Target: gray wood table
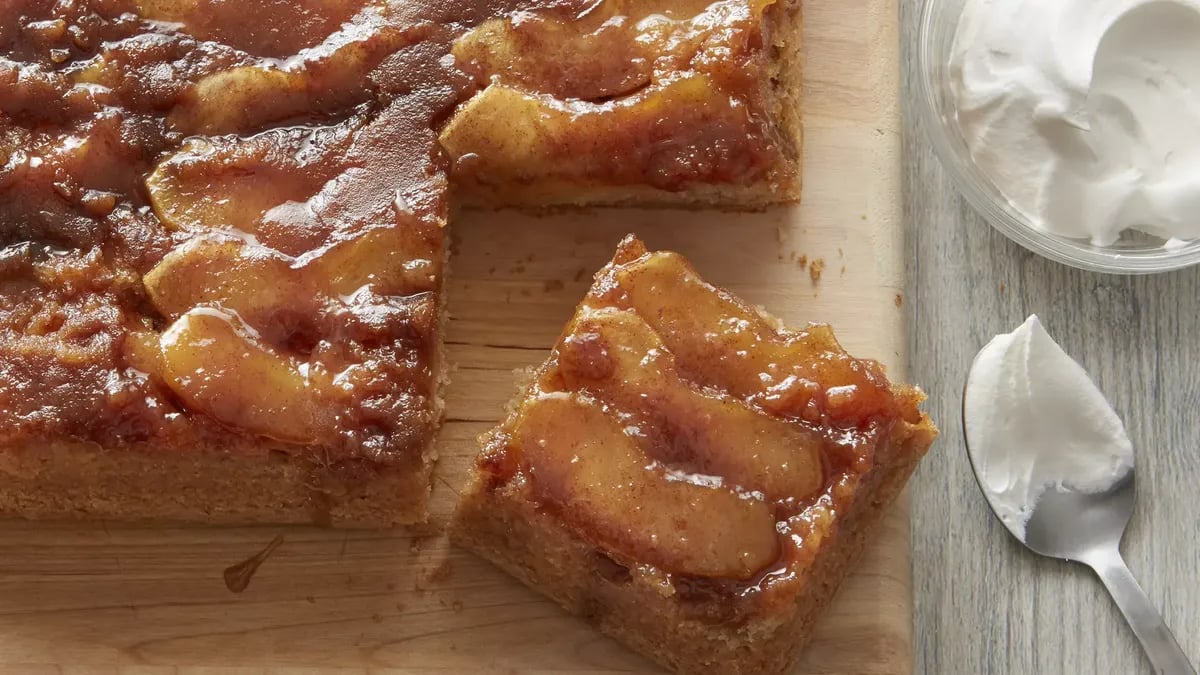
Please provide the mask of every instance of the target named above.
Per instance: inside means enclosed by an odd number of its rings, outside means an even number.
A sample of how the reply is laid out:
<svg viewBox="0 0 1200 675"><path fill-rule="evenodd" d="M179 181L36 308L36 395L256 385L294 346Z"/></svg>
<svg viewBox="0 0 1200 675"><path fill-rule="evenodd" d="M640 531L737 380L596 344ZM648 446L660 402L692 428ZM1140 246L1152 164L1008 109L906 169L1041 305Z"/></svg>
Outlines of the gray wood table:
<svg viewBox="0 0 1200 675"><path fill-rule="evenodd" d="M904 65L906 218L908 258L906 303L912 379L929 393L928 409L943 433L912 483L916 673L1091 674L1151 672L1132 634L1090 570L1082 566L1038 557L1022 548L991 515L973 479L964 448L960 415L961 388L974 353L995 334L1013 329L1030 313L1038 313L1049 331L1090 373L1124 420L1137 452L1137 506L1122 548L1127 561L1193 661L1200 660L1200 268L1152 277L1123 277L1080 272L1038 257L998 234L965 203L939 165L910 104L913 98L919 0L901 0L902 61Z"/></svg>

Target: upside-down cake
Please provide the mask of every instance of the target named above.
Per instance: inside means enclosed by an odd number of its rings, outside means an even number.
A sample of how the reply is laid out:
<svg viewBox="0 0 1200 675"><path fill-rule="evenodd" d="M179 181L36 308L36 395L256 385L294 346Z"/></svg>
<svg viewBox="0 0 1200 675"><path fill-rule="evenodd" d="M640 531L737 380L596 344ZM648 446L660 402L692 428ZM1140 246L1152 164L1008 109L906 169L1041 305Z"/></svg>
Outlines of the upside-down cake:
<svg viewBox="0 0 1200 675"><path fill-rule="evenodd" d="M780 0L11 0L0 4L0 515L237 522L314 522L379 527L425 519L434 432L440 416L442 280L449 204L532 206L628 202L755 206L796 198L799 188L799 22L796 2Z"/></svg>

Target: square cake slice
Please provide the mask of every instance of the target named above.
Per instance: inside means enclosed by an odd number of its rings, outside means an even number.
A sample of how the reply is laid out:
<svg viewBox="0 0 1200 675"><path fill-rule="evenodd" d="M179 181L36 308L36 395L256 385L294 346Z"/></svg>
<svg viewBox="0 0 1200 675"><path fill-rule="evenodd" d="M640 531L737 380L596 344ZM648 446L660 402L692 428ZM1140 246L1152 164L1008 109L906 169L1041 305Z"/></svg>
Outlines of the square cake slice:
<svg viewBox="0 0 1200 675"><path fill-rule="evenodd" d="M680 673L779 673L788 668L880 518L938 434L934 424L917 408L924 395L915 388L890 384L879 363L849 357L824 324L792 331L700 278L681 255L648 251L632 236L621 243L613 261L601 271L546 363L540 367L504 422L484 438L475 474L463 494L451 531L457 541L665 667Z"/></svg>
<svg viewBox="0 0 1200 675"><path fill-rule="evenodd" d="M414 19L401 3L337 0L330 2L33 2L0 4L0 515L224 523L291 522L380 527L426 520L434 435L441 413L441 305L448 184L433 127L472 86L444 57L461 28L433 12Z"/></svg>

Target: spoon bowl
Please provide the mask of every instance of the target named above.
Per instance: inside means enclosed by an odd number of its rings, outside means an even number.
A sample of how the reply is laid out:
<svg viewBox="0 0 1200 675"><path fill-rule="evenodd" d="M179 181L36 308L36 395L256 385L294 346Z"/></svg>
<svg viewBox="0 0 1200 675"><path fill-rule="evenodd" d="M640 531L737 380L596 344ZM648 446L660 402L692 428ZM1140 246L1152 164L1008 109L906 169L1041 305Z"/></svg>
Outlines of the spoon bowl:
<svg viewBox="0 0 1200 675"><path fill-rule="evenodd" d="M1107 491L1090 493L1058 488L1049 489L1038 499L1027 524L1023 543L1033 551L1044 556L1082 562L1098 553L1117 549L1134 508L1134 473L1132 468Z"/></svg>

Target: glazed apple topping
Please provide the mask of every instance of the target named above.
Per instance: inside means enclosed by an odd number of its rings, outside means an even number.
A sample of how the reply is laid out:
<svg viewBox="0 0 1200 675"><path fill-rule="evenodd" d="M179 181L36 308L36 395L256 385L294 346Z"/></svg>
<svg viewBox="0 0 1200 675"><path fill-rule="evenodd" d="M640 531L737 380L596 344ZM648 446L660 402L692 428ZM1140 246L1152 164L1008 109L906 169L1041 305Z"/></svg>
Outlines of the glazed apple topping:
<svg viewBox="0 0 1200 675"><path fill-rule="evenodd" d="M426 450L436 421L437 342L447 189L434 130L435 122L470 92L470 79L447 61L451 38L469 26L413 15L414 4L364 0L105 0L87 3L0 3L0 260L0 300L0 358L0 420L16 434L66 436L110 445L150 440L191 448L199 438L241 448L231 435L267 437L330 463L350 456L404 462ZM462 19L476 11L472 2L437 9Z"/></svg>
<svg viewBox="0 0 1200 675"><path fill-rule="evenodd" d="M775 0L610 0L592 3L582 14L569 7L554 7L492 19L467 32L455 42L453 53L481 82L493 82L564 100L574 99L596 101L621 96L665 82L682 72L697 71L721 79L747 76L741 72L753 58L755 41L763 39L759 31L762 14Z"/></svg>
<svg viewBox="0 0 1200 675"><path fill-rule="evenodd" d="M648 449L659 460L692 473L719 476L736 487L774 499L807 499L824 486L821 452L823 437L809 428L760 413L744 403L722 393L698 389L681 377L673 355L646 322L634 312L606 308L597 310L583 308L558 350L558 374L567 390L588 392L616 409L629 413L640 434L661 436Z"/></svg>
<svg viewBox="0 0 1200 675"><path fill-rule="evenodd" d="M633 237L623 241L613 262L603 270L513 416L495 434L479 461L492 489L522 489L610 559L632 568L647 564L667 574L752 587L803 553L803 540L826 536L821 525L861 474L871 469L881 436L907 412L917 415L915 398L891 387L878 364L850 358L823 325L792 332L699 277L677 253L649 252Z"/></svg>
<svg viewBox="0 0 1200 675"><path fill-rule="evenodd" d="M693 181L728 183L759 178L769 169L771 158L759 135L747 132L755 123L747 109L715 86L710 77L695 73L613 101L562 100L499 84L490 86L468 102L442 131L439 142L455 159L456 181L485 184L495 175L525 183L574 181L624 185L645 184L672 191ZM702 140L691 131L698 128L706 129Z"/></svg>
<svg viewBox="0 0 1200 675"><path fill-rule="evenodd" d="M762 16L776 0L686 0L639 2L608 0L591 3L583 13L571 5L519 12L487 21L455 40L453 55L485 87L442 129L441 142L454 160L454 176L458 182L488 190L497 176L553 194L557 184L638 184L674 191L692 182L735 183L760 180L778 165L778 137L752 102L764 94Z"/></svg>
<svg viewBox="0 0 1200 675"><path fill-rule="evenodd" d="M184 133L222 134L294 121L308 122L337 115L373 99L370 73L387 56L425 37L424 31L396 24L389 20L388 5L373 3L319 44L307 47L281 61L267 59L209 74L189 88L168 118L172 127Z"/></svg>
<svg viewBox="0 0 1200 675"><path fill-rule="evenodd" d="M242 322L236 314L210 308L197 308L184 313L162 336L163 369L169 386L191 407L205 412L224 424L278 440L309 444L331 441L330 434L337 426L328 419L336 408L327 401L334 392L330 374L303 365L264 344L253 329Z"/></svg>
<svg viewBox="0 0 1200 675"><path fill-rule="evenodd" d="M916 407L900 411L880 364L846 355L827 326L812 326L802 331L781 330L756 310L702 280L682 257L672 252L641 253L625 264L612 265L604 272L606 289L600 301L634 310L650 324L677 359L682 370L700 384L723 389L778 414L817 423L827 420L839 425L863 427L880 418L889 418L901 411L910 422L917 419Z"/></svg>
<svg viewBox="0 0 1200 675"><path fill-rule="evenodd" d="M184 232L227 231L247 234L283 253L296 254L313 248L329 237L332 224L321 222L310 201L325 184L345 171L342 157L350 145L356 125L346 124L334 127L274 129L248 137L193 138L159 162L146 179L146 187L154 212L165 227Z"/></svg>
<svg viewBox="0 0 1200 675"><path fill-rule="evenodd" d="M27 434L55 433L109 444L169 435L241 433L337 451L402 454L427 443L437 415L438 325L450 178L552 185L585 181L682 189L692 184L757 181L774 160L761 67L766 57L762 16L773 0L448 0L99 0L92 2L0 2L0 257L17 261L0 265L0 333L16 335L0 345L0 403L37 391L44 401L0 406L1 420ZM809 491L813 472L796 462L784 469L765 442L758 451L772 470L756 473L724 457L731 441L718 433L692 438L680 431L675 451L698 469L743 474L749 490L774 490L773 481ZM645 416L709 415L723 406L747 409L746 401L697 399L683 362L673 365L684 381L667 402L641 411ZM250 368L261 381L238 391L226 391L216 374L245 381ZM27 410L45 410L45 419L23 424Z"/></svg>
<svg viewBox="0 0 1200 675"><path fill-rule="evenodd" d="M535 492L558 506L567 520L577 525L586 536L620 559L630 562L646 562L683 573L709 577L747 578L778 558L779 549L773 512L764 500L746 497L722 485L691 480L648 458L619 422L605 414L598 405L568 394L544 394L525 403L512 431L535 486Z"/></svg>

